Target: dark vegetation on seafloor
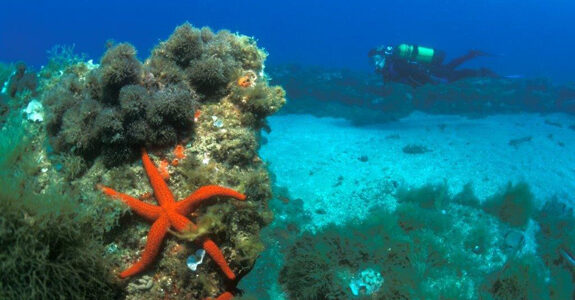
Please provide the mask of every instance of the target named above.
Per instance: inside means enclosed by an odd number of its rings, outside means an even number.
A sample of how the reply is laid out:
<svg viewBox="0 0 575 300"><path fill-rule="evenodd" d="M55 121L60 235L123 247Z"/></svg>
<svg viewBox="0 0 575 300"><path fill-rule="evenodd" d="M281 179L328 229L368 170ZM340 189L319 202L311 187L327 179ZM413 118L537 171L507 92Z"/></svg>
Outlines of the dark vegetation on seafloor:
<svg viewBox="0 0 575 300"><path fill-rule="evenodd" d="M200 206L192 220L221 247L227 261L239 278L246 275L263 249L258 232L273 219L266 202L272 197L268 174L262 162L257 156L259 129L268 130L264 118L281 108L286 99L282 87L269 85L262 71L266 53L258 47L252 38L223 30L215 33L208 28L195 28L186 23L176 29L169 39L159 44L145 62L140 62L133 47L126 43L112 44L97 67L63 46L56 50L48 65L36 74L25 68L23 64L11 65L0 64L0 81L7 84L7 92L0 100L0 187L0 240L3 246L0 252L0 299L146 299L175 298L198 299L215 296L227 290L234 291L236 282L227 282L213 261L206 257L196 274L186 267L186 257L195 251L193 241L172 236L167 239L157 262L148 270L148 274L134 280L120 281L116 273L139 258L149 226L137 216L124 213L128 210L120 201L106 197L95 187L99 184L111 185L119 190L134 191L138 198L150 189L138 159L141 147L151 148L160 159L173 158L171 150L178 143L182 143L188 157L169 167L168 184L174 193L188 194L203 185L218 184L236 188L247 196L247 201L240 206L214 200L207 206ZM44 121L27 120L23 110L34 99L43 104ZM204 162L198 153L209 156Z"/></svg>
<svg viewBox="0 0 575 300"><path fill-rule="evenodd" d="M85 204L96 200L83 198L78 191L71 190L67 184L61 181L51 180L41 176L41 168L36 153L43 144L30 137L28 131L20 125L21 119L15 118L4 123L4 128L0 133L0 242L2 246L0 252L0 299L114 299L120 296L120 287L109 270L110 260L104 255L105 251L101 238L107 227L106 221L113 215L106 217L104 213L109 206L103 206L88 210Z"/></svg>
<svg viewBox="0 0 575 300"><path fill-rule="evenodd" d="M341 225L329 225L314 234L309 232L298 234L298 226L306 223L305 216L285 222L281 227L272 225L274 240L280 240L284 246L276 250L278 255L286 255L279 278L290 299L490 299L496 300L533 299L571 299L574 295L575 261L573 257L575 240L573 211L555 199L548 200L541 209L534 208L534 198L526 183L510 185L481 203L474 195L470 184L455 196L449 196L446 185L428 185L418 188L396 190L397 208L391 212L388 208L375 208L366 219ZM354 296L349 286L357 271L371 269L379 271L385 281L375 294ZM279 190L278 212L298 205L289 203L287 191ZM534 252L533 243L537 245Z"/></svg>
<svg viewBox="0 0 575 300"><path fill-rule="evenodd" d="M557 85L544 78L471 78L446 84L426 85L416 89L404 84L392 83L383 84L381 77L374 73L329 68L292 65L271 66L266 69L275 83L283 86L289 96L289 103L280 113L284 114L297 113L310 114L321 117L338 117L347 119L357 125L366 125L391 121L407 116L414 110L440 114L459 114L477 117L495 113L538 112L544 113L557 112L575 113L575 83Z"/></svg>

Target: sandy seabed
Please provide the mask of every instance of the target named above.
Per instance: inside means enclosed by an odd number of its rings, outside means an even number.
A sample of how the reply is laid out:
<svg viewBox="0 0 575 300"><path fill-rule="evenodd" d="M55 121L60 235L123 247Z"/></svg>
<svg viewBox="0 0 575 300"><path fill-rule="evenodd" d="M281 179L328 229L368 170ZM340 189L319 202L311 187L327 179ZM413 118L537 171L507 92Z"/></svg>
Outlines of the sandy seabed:
<svg viewBox="0 0 575 300"><path fill-rule="evenodd" d="M399 121L378 125L356 127L344 119L320 118L309 115L281 115L268 118L272 132L264 135L268 142L260 148L260 154L276 177L276 184L288 188L291 199L303 199L304 209L312 217L310 230L314 230L330 222L338 223L352 219L360 219L374 206L390 205L390 194L385 192L392 186L418 187L428 183L447 183L451 193L457 193L467 183L471 183L475 193L481 200L504 188L507 183L523 181L529 183L539 205L554 195L566 203L575 204L575 123L575 116L562 114L541 115L535 114L494 115L483 118L471 119L463 116L447 115L432 115L416 112ZM402 150L409 145L415 145L430 151L420 154L407 154Z"/></svg>

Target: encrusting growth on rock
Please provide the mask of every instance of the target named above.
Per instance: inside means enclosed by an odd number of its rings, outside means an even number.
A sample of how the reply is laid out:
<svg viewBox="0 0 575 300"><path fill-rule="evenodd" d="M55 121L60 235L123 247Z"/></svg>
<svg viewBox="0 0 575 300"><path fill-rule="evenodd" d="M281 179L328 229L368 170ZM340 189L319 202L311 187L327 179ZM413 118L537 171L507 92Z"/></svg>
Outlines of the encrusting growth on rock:
<svg viewBox="0 0 575 300"><path fill-rule="evenodd" d="M207 27L196 28L186 23L177 27L170 37L156 45L147 58L140 60L134 47L128 43L110 44L99 64L77 62L50 73L42 83L46 87L40 99L46 110L46 133L56 159L63 161L62 168L71 184L81 190L89 208L105 214L107 233L116 225L121 212L112 201L101 201L101 194L88 188L103 183L121 190L139 187L132 195L148 194L134 171L141 157L158 205L151 201L150 196L137 198L100 186L104 194L121 200L152 224L143 252L137 246L142 238L136 225L108 236L111 268L125 262L126 257L141 256L138 261L119 275L124 278L139 274L156 262L168 231L178 240L167 240L167 245L176 244L181 250L174 253L167 251L154 272L154 287L144 291L127 291L127 297L145 298L198 299L220 295L219 299L232 299L238 281L251 271L263 248L260 236L261 229L272 221L267 201L271 198L270 177L257 153L260 142L260 129L269 130L265 117L278 111L285 103L285 92L280 86L271 86L263 65L268 53L258 47L254 38L224 30L214 32ZM195 272L191 281L189 271L181 261L188 252L188 243L181 241L192 241L204 249L218 267ZM198 205L212 196L227 196L242 200L247 196L221 186L234 187L248 195L249 201L232 205L222 202L208 206ZM156 150L157 159L154 163L142 148ZM175 198L199 187L195 193L178 203ZM214 241L226 241L222 252ZM218 276L219 268L226 276Z"/></svg>
<svg viewBox="0 0 575 300"><path fill-rule="evenodd" d="M152 226L148 234L147 242L141 259L132 266L119 274L121 278L129 277L141 272L151 264L159 253L161 244L169 228L173 227L177 232L195 231L198 227L186 217L201 201L217 196L231 197L240 200L245 200L245 195L228 188L213 185L201 187L182 201L176 202L172 193L148 155L145 149L142 149L142 161L159 206L146 203L136 198L118 192L108 187L100 186L101 190L107 195L121 200L139 215L153 222ZM230 280L235 280L236 276L227 263L218 246L210 238L202 238L201 243L203 247Z"/></svg>

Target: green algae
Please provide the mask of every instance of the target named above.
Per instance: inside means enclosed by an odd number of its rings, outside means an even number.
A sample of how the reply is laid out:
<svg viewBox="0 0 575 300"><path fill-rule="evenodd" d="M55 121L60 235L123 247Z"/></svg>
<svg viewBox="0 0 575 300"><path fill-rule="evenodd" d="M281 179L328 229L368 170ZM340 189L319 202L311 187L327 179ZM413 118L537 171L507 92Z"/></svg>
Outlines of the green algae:
<svg viewBox="0 0 575 300"><path fill-rule="evenodd" d="M503 221L514 227L523 228L527 225L528 221L533 215L535 210L534 197L526 183L522 182L515 185L509 183L504 190L488 199L482 204L485 211L496 216Z"/></svg>
<svg viewBox="0 0 575 300"><path fill-rule="evenodd" d="M82 205L79 195L71 191L68 185L62 181L42 180L37 156L39 136L27 130L28 126L19 118L11 118L0 133L0 187L0 241L4 246L0 252L0 299L87 299L114 298L120 295L120 291L108 269L108 264L98 228L94 228L92 222L97 217Z"/></svg>
<svg viewBox="0 0 575 300"><path fill-rule="evenodd" d="M510 299L565 299L573 297L573 267L565 253L571 253L572 236L567 229L575 220L571 209L552 200L536 215L537 224L529 225L525 232L519 231L521 236L532 238L532 230L536 231L537 247L519 240L517 245L510 245L514 241L507 238L510 232L517 232L515 224L497 214L488 214L480 205L469 184L457 195L450 197L445 184L398 191L397 196L398 204L395 210L381 209L374 210L364 219L337 225L331 224L315 233L306 232L299 236L285 252L285 262L279 279L289 299ZM379 290L370 295L353 296L349 287L350 275L367 267L382 273L385 282ZM490 205L510 207L509 202L518 203L517 196L533 200L525 184L509 185L503 191L490 198ZM534 216L526 213L527 219Z"/></svg>

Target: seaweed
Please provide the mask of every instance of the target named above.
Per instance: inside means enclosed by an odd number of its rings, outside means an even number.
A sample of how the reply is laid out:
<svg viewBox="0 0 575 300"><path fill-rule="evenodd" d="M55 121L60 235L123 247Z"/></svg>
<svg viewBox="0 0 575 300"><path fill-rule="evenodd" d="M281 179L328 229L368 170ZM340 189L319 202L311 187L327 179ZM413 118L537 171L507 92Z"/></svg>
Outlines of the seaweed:
<svg viewBox="0 0 575 300"><path fill-rule="evenodd" d="M0 61L0 91L4 86L4 85L9 79L14 70L14 66L10 64L1 63Z"/></svg>
<svg viewBox="0 0 575 300"><path fill-rule="evenodd" d="M280 275L280 281L291 299L350 299L354 297L350 288L354 274L368 268L380 273L384 279L383 285L371 295L363 294L358 298L373 299L477 299L479 287L476 283L501 266L502 262L497 259L496 238L491 227L491 218L476 207L462 205L453 201L447 192L445 185L428 185L410 190L404 189L397 193L398 205L394 212L383 209L375 209L363 219L338 225L331 224L314 233L304 232L287 251L285 263Z"/></svg>
<svg viewBox="0 0 575 300"><path fill-rule="evenodd" d="M84 157L89 163L101 154L105 156L105 163L109 166L122 164L137 159L139 149L143 146L157 147L175 145L193 127L193 114L198 105L196 93L182 84L170 85L158 90L149 90L137 84L139 79L138 63L135 59L133 49L126 44L121 44L112 49L104 56L100 72L92 72L87 81L95 84L83 86L78 80L78 76L74 74L61 78L58 87L44 96L44 101L49 108L47 127L55 150L59 152L67 152Z"/></svg>
<svg viewBox="0 0 575 300"><path fill-rule="evenodd" d="M42 99L47 111L47 125L51 143L57 152L65 152L81 156L90 164L102 154L106 166L117 166L137 159L140 147L156 148L172 146L193 138L195 113L202 103L217 103L235 87L235 81L246 71L261 73L266 54L258 48L253 39L223 30L215 34L207 27L197 29L186 23L177 27L172 35L154 48L150 57L143 63L138 60L135 47L127 43L112 45L103 56L99 66L85 64L85 68L80 68L81 63L65 66L64 75L54 78L48 83L51 87ZM278 110L285 102L285 93L281 87L269 87L264 78L259 85L243 96L250 98L247 113L241 116L243 123L257 129L265 126L264 117ZM248 146L248 156L255 156L255 141L243 140L239 144ZM237 150L230 160L232 164L248 160ZM237 143L228 145L227 149L234 149ZM230 98L237 99L233 94Z"/></svg>
<svg viewBox="0 0 575 300"><path fill-rule="evenodd" d="M551 275L553 279L550 283L550 288L555 299L565 299L572 298L575 294L575 289L572 283L575 278L575 261L573 258L575 239L575 234L572 229L575 225L575 218L573 214L573 209L553 198L545 203L535 216L535 220L539 223L540 229L536 234L539 255L545 264L549 267Z"/></svg>
<svg viewBox="0 0 575 300"><path fill-rule="evenodd" d="M159 54L175 62L180 68L187 68L192 60L197 59L202 56L204 39L201 39L201 33L192 27L189 23L186 23L177 27L167 41L162 44L161 47L155 50L159 56Z"/></svg>
<svg viewBox="0 0 575 300"><path fill-rule="evenodd" d="M575 294L573 283L575 272L572 246L575 235L571 233L575 220L572 209L552 198L534 217L541 229L536 234L538 246L536 252L523 248L510 252L505 250L504 233L509 231L509 226L519 227L527 221L533 213L532 208L526 208L518 219L499 214L503 208L517 211L518 203L528 206L532 205L533 197L525 183L514 185L509 184L500 192L492 196L485 206L479 206L469 184L454 197L449 197L445 185L429 185L409 190L404 189L397 193L398 205L393 212L377 209L361 220L338 225L331 224L314 233L303 233L286 253L286 260L280 279L290 299L332 299L351 298L349 287L350 275L361 269L368 267L381 273L385 280L382 287L371 295L362 295L368 299L571 299ZM487 210L495 216L489 216Z"/></svg>
<svg viewBox="0 0 575 300"><path fill-rule="evenodd" d="M134 47L127 43L121 43L107 50L101 60L101 65L99 69L100 77L103 89L103 97L98 100L108 104L116 104L118 100L118 96L121 88L127 85L139 83L141 68L141 64L136 57L136 51Z"/></svg>
<svg viewBox="0 0 575 300"><path fill-rule="evenodd" d="M96 217L81 204L79 196L71 192L66 185L57 181L42 184L37 180L33 146L23 127L9 123L0 134L0 138L3 142L0 148L0 222L0 243L7 246L0 249L0 283L0 299L110 299L120 296L119 288L108 271L109 263L104 255L105 251L99 238L101 233L93 227L92 222Z"/></svg>
<svg viewBox="0 0 575 300"><path fill-rule="evenodd" d="M533 215L535 211L534 202L534 196L531 192L527 183L521 182L514 185L509 182L504 191L490 197L483 204L483 209L487 212L497 217L504 222L512 226L520 228L525 228L529 220Z"/></svg>
<svg viewBox="0 0 575 300"><path fill-rule="evenodd" d="M476 208L479 208L481 204L479 198L477 198L473 192L473 188L471 183L468 183L464 185L462 190L453 197L453 201L462 205L468 206Z"/></svg>
<svg viewBox="0 0 575 300"><path fill-rule="evenodd" d="M447 183L442 183L444 184L438 185L428 184L418 188L413 188L411 189L401 188L397 190L396 197L400 202L409 202L414 203L425 209L435 209L439 210L444 208L449 204L450 200Z"/></svg>
<svg viewBox="0 0 575 300"><path fill-rule="evenodd" d="M527 299L539 300L550 299L548 283L545 277L545 270L544 265L539 258L532 254L513 258L508 260L502 268L490 274L482 285L482 299L504 300Z"/></svg>
<svg viewBox="0 0 575 300"><path fill-rule="evenodd" d="M7 88L7 92L10 97L16 97L17 93L28 91L32 93L32 95L36 95L36 89L38 85L38 81L35 72L27 72L27 66L22 62L18 62L16 65L16 70L14 74L10 77Z"/></svg>

